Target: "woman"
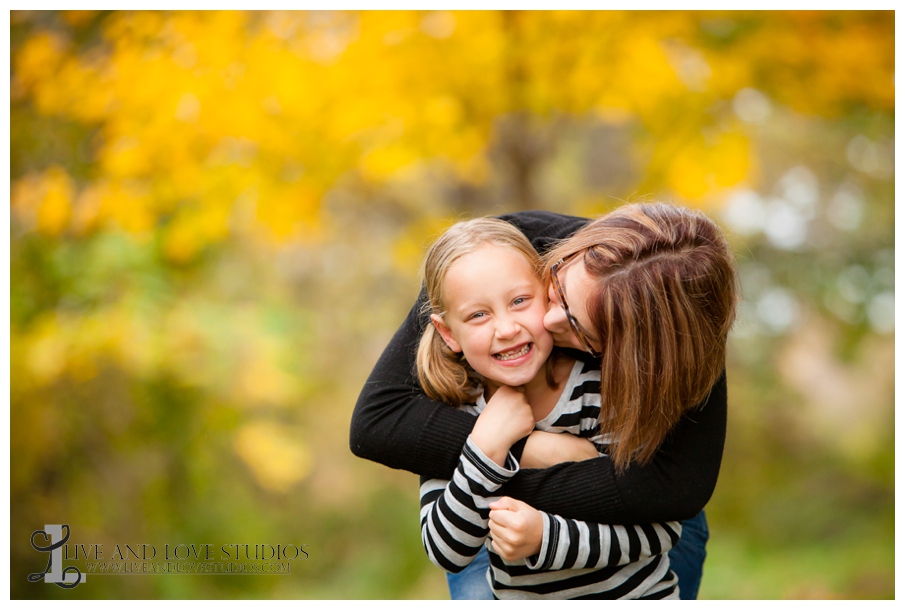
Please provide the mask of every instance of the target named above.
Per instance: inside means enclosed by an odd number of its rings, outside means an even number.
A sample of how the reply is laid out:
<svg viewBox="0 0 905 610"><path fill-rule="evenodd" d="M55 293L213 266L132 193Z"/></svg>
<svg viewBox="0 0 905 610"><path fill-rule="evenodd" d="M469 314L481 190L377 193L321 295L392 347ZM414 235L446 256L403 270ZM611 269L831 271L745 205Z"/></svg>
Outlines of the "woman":
<svg viewBox="0 0 905 610"><path fill-rule="evenodd" d="M499 491L545 512L598 523L633 524L683 520L683 539L669 556L679 577L682 598L695 598L703 560L706 524L701 513L716 484L725 436L726 416L726 383L722 368L726 335L734 317L736 292L731 256L719 229L702 214L660 204L624 207L583 229L589 220L543 212L523 212L500 217L518 227L542 255L558 244L557 252L570 253L548 265L551 304L544 322L558 346L575 348L603 358L603 366L618 366L618 335L626 332L626 317L612 306L619 296L600 299L620 271L635 273L650 265L631 265L633 260L656 263L688 248L685 239L701 239L714 245L716 258L724 261L714 277L718 285L705 288L719 294L722 306L715 345L699 346L709 361L689 368L689 386L682 390L685 396L699 395L698 406L669 410L667 426L657 426L656 441L644 455L601 458L560 464L547 469L524 470ZM450 478L475 419L427 397L418 385L414 365L416 348L426 322L422 294L378 361L360 395L351 422L350 446L355 455L432 478ZM654 357L633 363L637 368L640 400L657 401L660 389L658 365ZM523 463L543 464L548 438L531 436L513 450ZM633 324L638 330L654 332L658 324ZM613 230L623 237L622 247L608 239ZM608 391L604 374L601 393ZM616 388L616 394L624 397L624 388ZM674 232L677 224L688 230Z"/></svg>

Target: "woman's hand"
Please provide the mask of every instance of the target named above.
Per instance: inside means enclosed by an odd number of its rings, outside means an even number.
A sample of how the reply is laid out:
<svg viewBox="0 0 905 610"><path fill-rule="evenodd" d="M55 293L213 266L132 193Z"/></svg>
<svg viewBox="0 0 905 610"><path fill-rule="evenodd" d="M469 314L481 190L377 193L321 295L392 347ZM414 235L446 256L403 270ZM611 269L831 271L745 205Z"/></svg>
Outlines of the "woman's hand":
<svg viewBox="0 0 905 610"><path fill-rule="evenodd" d="M479 416L471 435L472 441L483 451L486 456L501 466L505 465L506 456L513 444L531 433L535 424L534 415L525 397L523 389L503 386L496 390Z"/></svg>
<svg viewBox="0 0 905 610"><path fill-rule="evenodd" d="M598 450L589 440L567 433L553 433L541 431L533 431L528 438L520 460L521 468L545 468L564 462L581 461L595 458L599 456Z"/></svg>
<svg viewBox="0 0 905 610"><path fill-rule="evenodd" d="M509 497L503 497L489 505L490 509L489 524L493 549L505 560L514 561L530 557L539 553L542 545L544 519L543 514L525 503Z"/></svg>

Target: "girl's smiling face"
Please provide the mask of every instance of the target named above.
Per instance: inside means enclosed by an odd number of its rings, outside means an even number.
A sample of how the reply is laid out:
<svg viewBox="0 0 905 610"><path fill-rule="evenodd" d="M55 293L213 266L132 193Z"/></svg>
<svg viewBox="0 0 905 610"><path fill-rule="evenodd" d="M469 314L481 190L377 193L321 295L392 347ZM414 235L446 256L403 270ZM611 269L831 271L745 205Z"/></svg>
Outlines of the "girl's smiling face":
<svg viewBox="0 0 905 610"><path fill-rule="evenodd" d="M446 312L443 317L432 315L431 319L446 343L453 351L462 353L472 368L487 380L500 385L521 386L533 380L544 365L552 350L554 340L543 324L547 311L546 291L531 263L513 247L486 244L454 261L450 266L443 281L443 299Z"/></svg>

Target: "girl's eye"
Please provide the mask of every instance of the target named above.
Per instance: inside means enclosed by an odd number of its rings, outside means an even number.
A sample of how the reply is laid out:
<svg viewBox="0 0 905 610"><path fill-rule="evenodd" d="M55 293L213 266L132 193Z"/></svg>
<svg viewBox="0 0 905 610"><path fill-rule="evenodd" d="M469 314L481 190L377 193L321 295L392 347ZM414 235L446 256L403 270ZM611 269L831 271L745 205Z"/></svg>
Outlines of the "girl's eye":
<svg viewBox="0 0 905 610"><path fill-rule="evenodd" d="M478 319L484 317L486 314L483 312L479 312L472 314L469 319Z"/></svg>
<svg viewBox="0 0 905 610"><path fill-rule="evenodd" d="M519 305L527 301L527 297L518 297L513 301L513 305Z"/></svg>

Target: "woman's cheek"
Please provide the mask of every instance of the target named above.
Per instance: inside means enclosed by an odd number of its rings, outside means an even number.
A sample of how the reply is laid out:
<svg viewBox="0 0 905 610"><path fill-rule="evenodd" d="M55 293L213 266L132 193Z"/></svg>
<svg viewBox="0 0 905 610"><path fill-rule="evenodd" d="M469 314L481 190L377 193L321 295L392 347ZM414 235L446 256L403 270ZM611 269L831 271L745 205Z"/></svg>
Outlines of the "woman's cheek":
<svg viewBox="0 0 905 610"><path fill-rule="evenodd" d="M566 329L563 328L563 323L568 324L565 314L561 307L555 306L549 309L545 314L543 320L543 324L546 329L554 335L563 334Z"/></svg>

